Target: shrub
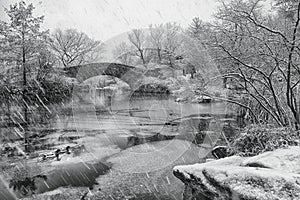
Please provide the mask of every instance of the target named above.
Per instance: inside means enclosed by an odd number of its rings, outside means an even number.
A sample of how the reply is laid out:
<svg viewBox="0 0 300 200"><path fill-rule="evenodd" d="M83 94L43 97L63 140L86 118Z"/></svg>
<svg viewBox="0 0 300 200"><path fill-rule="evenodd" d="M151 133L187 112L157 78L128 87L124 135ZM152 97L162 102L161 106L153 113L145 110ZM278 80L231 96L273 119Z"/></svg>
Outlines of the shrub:
<svg viewBox="0 0 300 200"><path fill-rule="evenodd" d="M285 148L289 146L300 146L300 132L294 130L290 128L275 128L268 125L260 126L256 125L252 125L246 129L244 133L240 134L234 139L229 148L229 155L252 156L257 155L264 152L274 150L280 148Z"/></svg>
<svg viewBox="0 0 300 200"><path fill-rule="evenodd" d="M65 80L64 79L61 75L60 77L54 77L47 79L44 80L40 83L41 87L38 91L39 91L39 96L46 100L48 102L55 103L59 103L70 99L72 94L72 92L73 84Z"/></svg>
<svg viewBox="0 0 300 200"><path fill-rule="evenodd" d="M147 84L141 85L138 89L133 92L136 93L151 93L156 94L154 93L163 94L168 94L170 93L169 89L165 86L163 85L157 84L153 83L155 84Z"/></svg>
<svg viewBox="0 0 300 200"><path fill-rule="evenodd" d="M9 187L16 191L20 192L22 195L26 195L30 193L34 193L36 189L37 189L35 179L39 178L45 181L48 178L44 175L40 175L39 173L41 172L41 168L36 166L29 166L29 165L25 163L21 163L21 164L12 169L12 173L11 174L12 176L10 182Z"/></svg>

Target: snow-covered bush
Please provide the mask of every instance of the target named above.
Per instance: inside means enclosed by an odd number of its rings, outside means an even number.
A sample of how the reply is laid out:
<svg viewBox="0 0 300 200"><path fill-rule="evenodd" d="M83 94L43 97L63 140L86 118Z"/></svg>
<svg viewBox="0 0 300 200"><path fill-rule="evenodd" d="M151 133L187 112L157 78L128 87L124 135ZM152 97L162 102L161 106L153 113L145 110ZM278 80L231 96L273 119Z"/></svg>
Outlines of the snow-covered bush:
<svg viewBox="0 0 300 200"><path fill-rule="evenodd" d="M134 91L134 93L155 93L164 94L168 94L170 93L169 89L165 86L160 84L156 84L155 83L151 84L145 84L140 86L139 88Z"/></svg>
<svg viewBox="0 0 300 200"><path fill-rule="evenodd" d="M262 126L254 125L247 128L244 133L238 135L233 141L229 148L229 153L231 154L243 156L253 156L268 151L270 151L281 148L285 148L289 146L300 146L300 131L295 131L290 128L274 128L270 126L266 125Z"/></svg>
<svg viewBox="0 0 300 200"><path fill-rule="evenodd" d="M44 82L40 82L40 86L37 91L40 96L41 97L48 102L55 103L59 103L63 101L66 101L70 99L72 95L72 91L74 84L77 84L74 82L69 82L71 81L67 79L63 79L65 78L61 76L54 76L50 78L42 81Z"/></svg>

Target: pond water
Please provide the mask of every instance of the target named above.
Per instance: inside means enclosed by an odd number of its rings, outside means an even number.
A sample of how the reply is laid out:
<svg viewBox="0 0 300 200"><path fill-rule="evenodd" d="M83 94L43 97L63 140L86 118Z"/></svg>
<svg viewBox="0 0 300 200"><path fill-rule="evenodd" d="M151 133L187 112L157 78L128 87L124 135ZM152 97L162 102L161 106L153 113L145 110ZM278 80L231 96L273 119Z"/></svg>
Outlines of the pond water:
<svg viewBox="0 0 300 200"><path fill-rule="evenodd" d="M109 170L109 166L106 165L100 162L92 164L86 163L81 163L70 164L65 166L64 167L55 169L51 174L47 176L47 180L44 181L44 180L37 182L38 187L36 191L38 193L42 193L44 192L53 190L59 187L66 186L71 186L78 187L82 186L87 187L91 187L96 184L96 178L104 174Z"/></svg>
<svg viewBox="0 0 300 200"><path fill-rule="evenodd" d="M209 122L212 118L216 118L220 119L228 117L231 113L226 109L226 104L222 102L218 103L202 104L179 103L174 101L173 97L166 95L148 95L130 96L130 94L125 94L112 99L108 106L99 108L92 104L87 104L73 105L72 114L60 118L56 124L56 129L71 130L77 130L65 135L67 137L73 137L75 136L83 138L80 141L92 152L97 156L97 149L101 148L110 147L114 145L123 150L129 147L147 142L178 138L180 139L184 138L193 141L194 137L201 129L201 124L204 120ZM211 129L215 128L213 123L208 123Z"/></svg>
<svg viewBox="0 0 300 200"><path fill-rule="evenodd" d="M207 130L212 129L216 129L217 126L210 121L215 118L221 119L227 117L226 115L231 113L227 109L225 103L196 104L182 103L175 102L171 96L165 95L138 95L132 96L129 92L109 99L106 105L98 107L97 102L91 103L75 103L68 105L71 109L71 112L63 112L57 115L55 122L51 125L55 131L52 138L50 134L47 138L53 142L53 138L58 138L57 145L63 146L66 141L70 143L83 144L89 154L81 155L82 162L72 163L67 162L48 175L47 181L41 181L37 182L38 188L36 192L41 193L55 189L62 186L94 186L96 178L106 173L110 167L110 163L106 163L102 162L103 159L121 152L133 146L151 142L176 139L183 140L194 141L195 136L201 129L203 122L209 122ZM0 199L5 199L6 193L0 193ZM89 164L92 160L94 164Z"/></svg>

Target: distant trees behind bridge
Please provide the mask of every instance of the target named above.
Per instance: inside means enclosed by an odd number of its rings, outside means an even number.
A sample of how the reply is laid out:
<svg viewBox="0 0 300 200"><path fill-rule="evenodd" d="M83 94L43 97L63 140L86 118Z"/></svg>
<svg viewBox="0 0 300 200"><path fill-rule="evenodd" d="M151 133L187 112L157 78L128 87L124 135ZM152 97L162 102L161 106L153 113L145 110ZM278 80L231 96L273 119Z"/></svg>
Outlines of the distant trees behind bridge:
<svg viewBox="0 0 300 200"><path fill-rule="evenodd" d="M116 46L113 52L116 59L120 62L124 64L134 65L141 64L145 65L150 62L169 65L174 66L176 59L182 58L181 53L180 47L182 46L182 39L183 30L180 25L174 22L170 22L165 24L157 24L155 25L151 24L148 29L134 29L127 34L127 40L123 42Z"/></svg>

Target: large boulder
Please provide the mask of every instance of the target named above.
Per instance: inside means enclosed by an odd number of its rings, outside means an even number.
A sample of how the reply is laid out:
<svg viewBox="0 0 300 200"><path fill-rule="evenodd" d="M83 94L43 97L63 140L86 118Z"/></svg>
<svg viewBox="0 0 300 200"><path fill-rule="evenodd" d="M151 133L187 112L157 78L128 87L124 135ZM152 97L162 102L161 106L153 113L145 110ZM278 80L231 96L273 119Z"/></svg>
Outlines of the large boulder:
<svg viewBox="0 0 300 200"><path fill-rule="evenodd" d="M289 200L300 199L300 147L290 147L286 149L279 149L272 152L267 152L257 156L249 158L234 156L206 163L183 166L178 166L173 169L173 174L185 184L185 190L183 196L185 200L199 199L214 200L216 199L227 200L241 199L246 200Z"/></svg>

